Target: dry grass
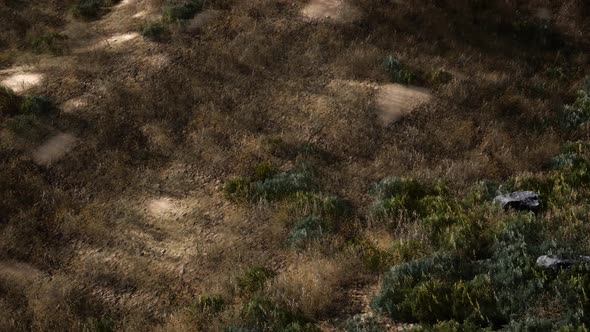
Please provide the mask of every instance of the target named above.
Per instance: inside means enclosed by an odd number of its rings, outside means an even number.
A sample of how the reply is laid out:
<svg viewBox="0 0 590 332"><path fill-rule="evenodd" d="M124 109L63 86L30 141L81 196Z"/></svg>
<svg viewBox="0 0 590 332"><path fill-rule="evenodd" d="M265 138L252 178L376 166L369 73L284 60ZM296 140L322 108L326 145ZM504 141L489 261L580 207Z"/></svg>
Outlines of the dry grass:
<svg viewBox="0 0 590 332"><path fill-rule="evenodd" d="M165 1L142 1L123 6L96 22L67 23L68 42L80 47L80 54L66 48L63 57L31 54L19 41L35 31L61 31L68 19L66 2L52 1L0 9L0 67L30 58L46 79L26 93L48 95L59 104L82 97L82 105L46 118L34 118L39 125L20 135L8 125L20 119L13 110L0 115L0 262L17 260L55 279L23 288L3 279L0 288L1 329L70 330L113 320L115 330L217 330L240 323L242 306L252 299L235 291L237 275L252 266L267 266L278 274L264 285L262 293L290 310L332 327L334 318L346 318L362 304L347 305L351 292L377 282L381 268L367 267L367 253L383 255L383 261L391 264L420 256L427 248L412 247L425 236L413 220L401 220L398 225L370 225L371 185L387 176L410 176L421 180L444 179L459 194L480 178L501 181L518 173L543 171L565 141L585 133L560 133L557 110L574 99L584 77L588 5L574 0L556 4L536 1L522 6L497 0L482 10L471 6L469 1L422 1L400 4L378 0L350 0L363 13L355 23L312 22L299 16L307 1L233 0L206 1L206 9L216 14L195 19L187 25L174 24L168 40L157 44L141 37L111 47L85 48L115 35L139 32L145 18L128 19L140 11L147 11L150 19L162 12ZM288 198L276 203L250 204L229 202L222 193L225 182L234 177L249 175L256 165L269 161L283 172L304 164L313 166L316 188L350 201L354 211L337 231L302 252L293 252L285 243L294 219ZM376 87L391 82L382 62L392 53L419 78L418 85L432 90L432 101L387 127L378 120L375 101ZM567 45L557 49L515 40L508 26L518 9L527 20L537 6L550 6L556 30ZM31 154L56 132L69 132L78 139L76 146L49 165L36 165ZM202 294L222 294L229 304L220 314L199 316L189 309ZM150 214L150 203L169 201L161 214ZM431 78L442 68L453 76L443 83Z"/></svg>

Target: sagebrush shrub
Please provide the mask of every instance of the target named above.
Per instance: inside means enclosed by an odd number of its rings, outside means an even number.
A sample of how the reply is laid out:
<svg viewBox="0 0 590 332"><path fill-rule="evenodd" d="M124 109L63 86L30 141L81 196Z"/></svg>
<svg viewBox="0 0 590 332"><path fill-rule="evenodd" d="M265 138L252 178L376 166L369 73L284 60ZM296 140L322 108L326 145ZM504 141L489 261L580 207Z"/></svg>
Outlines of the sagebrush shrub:
<svg viewBox="0 0 590 332"><path fill-rule="evenodd" d="M22 102L21 98L17 95L10 89L0 85L0 115L12 115L18 113L20 109L21 102Z"/></svg>
<svg viewBox="0 0 590 332"><path fill-rule="evenodd" d="M290 311L266 297L260 296L256 296L243 306L241 318L246 322L246 327L251 327L258 331L285 331L294 332L298 331L303 332L317 332L319 329L307 321L299 314Z"/></svg>
<svg viewBox="0 0 590 332"><path fill-rule="evenodd" d="M55 107L52 101L48 97L42 96L26 96L20 107L22 113L26 114L43 115L47 115L54 111Z"/></svg>
<svg viewBox="0 0 590 332"><path fill-rule="evenodd" d="M276 274L275 272L265 267L259 266L255 266L245 271L242 275L237 278L237 285L239 289L243 292L257 292L263 288L267 280L273 278Z"/></svg>
<svg viewBox="0 0 590 332"><path fill-rule="evenodd" d="M142 35L147 38L156 41L160 41L164 39L164 38L169 32L168 28L160 21L153 21L148 23L143 27L142 31Z"/></svg>
<svg viewBox="0 0 590 332"><path fill-rule="evenodd" d="M174 22L192 19L196 13L200 12L203 8L204 0L190 0L180 4L173 3L169 3L164 10L163 16L163 20L167 22Z"/></svg>
<svg viewBox="0 0 590 332"><path fill-rule="evenodd" d="M327 231L325 223L319 218L314 216L308 216L295 225L293 229L290 233L287 241L291 247L296 248L300 248L304 247L307 243L313 240L318 239Z"/></svg>
<svg viewBox="0 0 590 332"><path fill-rule="evenodd" d="M391 55L386 58L384 62L384 66L389 74L391 80L396 83L400 83L408 85L415 81L415 75L408 70L395 56Z"/></svg>
<svg viewBox="0 0 590 332"><path fill-rule="evenodd" d="M578 91L577 98L573 104L568 105L564 106L563 119L563 126L568 130L572 130L576 129L582 125L590 120L590 89L586 88Z"/></svg>

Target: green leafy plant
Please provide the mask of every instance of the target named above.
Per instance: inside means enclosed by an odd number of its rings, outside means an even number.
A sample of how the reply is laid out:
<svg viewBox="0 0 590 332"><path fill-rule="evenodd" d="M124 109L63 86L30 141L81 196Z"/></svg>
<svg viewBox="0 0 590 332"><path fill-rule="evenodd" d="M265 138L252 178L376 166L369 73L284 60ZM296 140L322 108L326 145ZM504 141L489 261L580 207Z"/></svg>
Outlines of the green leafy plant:
<svg viewBox="0 0 590 332"><path fill-rule="evenodd" d="M274 277L276 274L275 272L267 268L260 266L255 266L245 271L237 280L237 285L239 289L243 292L251 293L256 292L262 289L266 282L268 280Z"/></svg>
<svg viewBox="0 0 590 332"><path fill-rule="evenodd" d="M384 62L384 66L393 82L404 84L408 85L414 82L416 78L414 74L407 68L403 65L401 63L395 56L391 55L386 58Z"/></svg>

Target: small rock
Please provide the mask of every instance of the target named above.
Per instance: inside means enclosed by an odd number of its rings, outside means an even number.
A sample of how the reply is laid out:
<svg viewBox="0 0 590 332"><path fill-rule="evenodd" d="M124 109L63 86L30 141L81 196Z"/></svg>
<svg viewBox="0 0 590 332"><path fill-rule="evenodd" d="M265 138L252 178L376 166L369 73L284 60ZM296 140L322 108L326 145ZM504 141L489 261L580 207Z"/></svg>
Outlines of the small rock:
<svg viewBox="0 0 590 332"><path fill-rule="evenodd" d="M569 268L579 262L571 259L563 259L555 256L549 255L543 255L538 258L536 262L537 266L548 269L556 270Z"/></svg>
<svg viewBox="0 0 590 332"><path fill-rule="evenodd" d="M512 209L520 210L537 211L540 206L540 201L539 196L536 192L530 191L519 191L508 194L495 196L494 202L495 201L501 204L501 205L505 210Z"/></svg>

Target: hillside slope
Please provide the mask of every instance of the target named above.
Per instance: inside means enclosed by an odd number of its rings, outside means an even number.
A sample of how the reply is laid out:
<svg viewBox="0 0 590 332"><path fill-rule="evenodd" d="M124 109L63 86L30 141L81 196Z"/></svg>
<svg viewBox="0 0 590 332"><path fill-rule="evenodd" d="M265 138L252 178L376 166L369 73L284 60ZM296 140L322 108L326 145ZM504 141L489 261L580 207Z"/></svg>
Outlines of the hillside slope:
<svg viewBox="0 0 590 332"><path fill-rule="evenodd" d="M394 330L410 327L423 330L534 329L589 325L589 301L580 295L589 285L584 263L571 270L547 272L533 265L539 254L554 254L566 257L588 254L590 104L588 85L590 7L584 0L555 1L217 0L30 1L4 0L0 7L0 157L0 330L235 331ZM544 208L536 214L503 211L492 204L494 194L533 189L541 194Z"/></svg>

